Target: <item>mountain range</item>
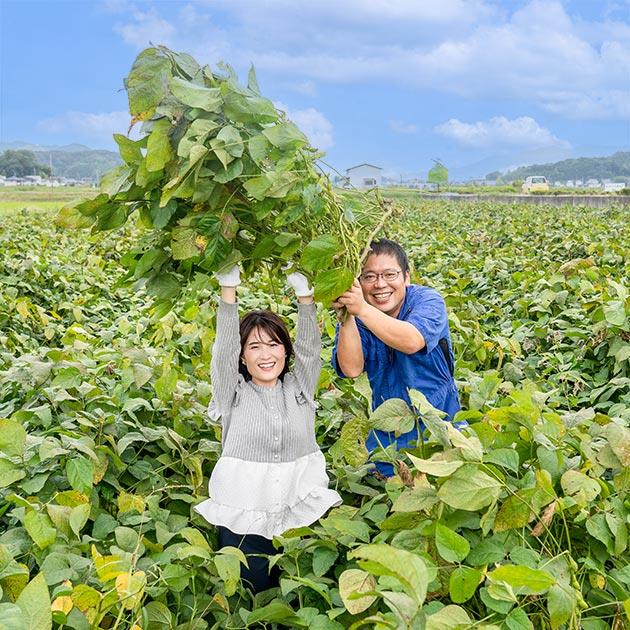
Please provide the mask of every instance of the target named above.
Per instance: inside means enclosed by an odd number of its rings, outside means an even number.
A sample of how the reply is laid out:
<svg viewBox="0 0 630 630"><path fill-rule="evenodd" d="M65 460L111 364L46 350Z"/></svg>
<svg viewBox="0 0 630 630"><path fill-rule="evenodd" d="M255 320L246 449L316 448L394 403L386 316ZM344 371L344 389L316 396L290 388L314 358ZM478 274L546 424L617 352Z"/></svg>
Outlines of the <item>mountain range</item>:
<svg viewBox="0 0 630 630"><path fill-rule="evenodd" d="M17 141L0 143L0 152L10 149L15 150L19 149L32 151L41 163L52 166L52 172L54 176L64 177L72 179L88 179L97 182L105 172L121 163L118 153L106 150L95 150L81 144L59 145L42 145Z"/></svg>

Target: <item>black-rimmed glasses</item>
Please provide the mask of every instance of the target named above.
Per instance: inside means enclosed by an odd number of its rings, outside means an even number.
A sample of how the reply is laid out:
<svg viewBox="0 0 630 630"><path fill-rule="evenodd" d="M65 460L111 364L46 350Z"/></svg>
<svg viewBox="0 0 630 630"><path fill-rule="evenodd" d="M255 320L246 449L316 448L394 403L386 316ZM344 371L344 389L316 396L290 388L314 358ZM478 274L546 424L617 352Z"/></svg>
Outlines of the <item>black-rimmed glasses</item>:
<svg viewBox="0 0 630 630"><path fill-rule="evenodd" d="M359 281L363 284L372 284L376 282L379 277L381 277L387 282L391 282L396 280L402 272L401 270L386 270L381 273L369 272L359 275Z"/></svg>

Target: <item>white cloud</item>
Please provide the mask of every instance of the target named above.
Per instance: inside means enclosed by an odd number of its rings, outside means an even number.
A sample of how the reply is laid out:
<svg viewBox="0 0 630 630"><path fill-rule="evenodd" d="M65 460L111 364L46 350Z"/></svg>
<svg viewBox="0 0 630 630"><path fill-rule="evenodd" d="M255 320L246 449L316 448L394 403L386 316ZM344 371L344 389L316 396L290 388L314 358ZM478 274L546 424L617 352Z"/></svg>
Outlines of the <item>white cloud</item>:
<svg viewBox="0 0 630 630"><path fill-rule="evenodd" d="M273 104L279 109L285 112L287 116L308 138L314 148L324 151L332 147L334 143L333 136L333 127L329 120L319 111L311 107L304 109L292 110L283 103L277 102Z"/></svg>
<svg viewBox="0 0 630 630"><path fill-rule="evenodd" d="M176 27L168 21L162 18L154 8L152 8L145 12L136 9L131 12L132 16L132 21L125 23L120 23L115 26L115 30L122 38L124 42L138 48L143 48L147 46L151 43L172 46L176 40L175 37Z"/></svg>
<svg viewBox="0 0 630 630"><path fill-rule="evenodd" d="M417 125L413 124L404 123L400 121L396 120L390 120L389 125L390 129L396 133L410 135L417 133L418 130Z"/></svg>
<svg viewBox="0 0 630 630"><path fill-rule="evenodd" d="M310 80L305 80L297 83L291 84L290 88L297 92L306 96L316 96L317 92L316 86L314 82Z"/></svg>
<svg viewBox="0 0 630 630"><path fill-rule="evenodd" d="M71 111L42 120L37 123L38 128L47 133L54 134L71 134L78 138L96 141L102 146L113 144L112 133L119 133L126 134L130 121L130 116L128 112L118 111L103 113L92 113Z"/></svg>
<svg viewBox="0 0 630 630"><path fill-rule="evenodd" d="M539 125L533 118L527 116L512 119L501 116L485 121L480 121L473 123L466 123L456 119L452 119L434 128L437 133L450 138L463 145L474 148L513 149L525 149L549 147L568 147L569 143L556 137L547 129Z"/></svg>
<svg viewBox="0 0 630 630"><path fill-rule="evenodd" d="M455 94L474 100L517 101L539 107L566 117L627 119L630 90L627 69L630 65L630 25L622 19L607 18L587 22L571 13L571 4L557 0L532 0L512 6L487 0L444 0L440 3L403 0L399 2L352 0L342 3L337 0L272 0L262 3L257 0L208 0L183 7L169 23L160 16L157 9L131 11L128 21L116 29L127 42L138 47L161 42L192 53L196 58L212 64L224 58L242 72L252 61L261 73L278 79L284 85L300 86L306 95L315 83L379 83L383 89L392 84Z"/></svg>

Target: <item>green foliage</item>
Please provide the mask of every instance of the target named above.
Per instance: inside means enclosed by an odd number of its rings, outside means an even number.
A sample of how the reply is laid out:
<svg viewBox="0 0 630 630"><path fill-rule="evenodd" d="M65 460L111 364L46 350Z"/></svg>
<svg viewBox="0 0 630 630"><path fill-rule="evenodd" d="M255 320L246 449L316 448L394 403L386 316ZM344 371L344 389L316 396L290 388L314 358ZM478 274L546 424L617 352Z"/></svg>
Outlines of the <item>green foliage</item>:
<svg viewBox="0 0 630 630"><path fill-rule="evenodd" d="M445 165L438 161L436 161L435 165L429 170L427 180L429 183L444 184L448 183L448 170Z"/></svg>
<svg viewBox="0 0 630 630"><path fill-rule="evenodd" d="M32 151L26 150L19 150L6 149L0 156L0 174L9 177L24 177L30 175L39 175L48 176L51 174L50 167L39 162L36 156Z"/></svg>
<svg viewBox="0 0 630 630"><path fill-rule="evenodd" d="M328 305L349 286L358 274L370 239L391 214L376 191L358 200L352 196L341 197L334 193L328 179L316 168L318 155L302 132L260 92L252 68L247 87L240 85L232 68L221 63L218 70L200 66L190 56L159 47L140 52L125 82L133 124L142 122L139 141L115 135L123 163L102 177L98 197L61 210L57 222L66 227L92 227L93 232L118 229L134 214L147 230L124 257L128 282L145 285L166 311L187 286L190 295L216 270L241 261L246 277L266 266L273 276L288 262L299 263L315 287L316 299Z"/></svg>
<svg viewBox="0 0 630 630"><path fill-rule="evenodd" d="M410 392L426 426L423 443L405 453L382 450L375 457L400 461L397 475L384 483L369 475L364 440L369 427L385 423L395 432L420 419L395 401L371 413L365 380L339 381L327 365L321 373L315 429L332 480L345 501L311 526L289 531L277 540L281 587L253 598L236 578L238 550L217 550L216 531L191 509L206 496L208 478L220 453L220 430L206 419L212 384L207 383L214 326L213 292L201 283L196 299L182 300L168 313L155 312L156 301L140 285L135 289L118 285L122 261L143 230L127 222L118 232L88 234L57 229L46 214L17 213L4 221L0 236L0 546L0 628L40 627L141 629L258 627L341 628L544 628L563 629L621 627L627 624L630 593L628 526L630 511L629 344L626 216L622 210L434 204L414 208L389 231L407 246L417 279L437 287L447 299L457 359L456 374L469 427L460 432L450 428L419 394ZM261 275L241 291L243 309L273 306L289 322L296 320L292 299ZM335 325L330 312L320 310L325 356L329 355ZM140 266L156 265L163 253L147 251ZM328 242L322 242L317 256L328 256Z"/></svg>
<svg viewBox="0 0 630 630"><path fill-rule="evenodd" d="M618 152L606 157L576 158L563 160L555 163L537 164L515 169L504 174L503 179L507 181L512 181L518 179L524 179L528 176L535 175L544 175L550 181L563 181L579 179L585 181L591 178L601 179L630 178L630 152Z"/></svg>

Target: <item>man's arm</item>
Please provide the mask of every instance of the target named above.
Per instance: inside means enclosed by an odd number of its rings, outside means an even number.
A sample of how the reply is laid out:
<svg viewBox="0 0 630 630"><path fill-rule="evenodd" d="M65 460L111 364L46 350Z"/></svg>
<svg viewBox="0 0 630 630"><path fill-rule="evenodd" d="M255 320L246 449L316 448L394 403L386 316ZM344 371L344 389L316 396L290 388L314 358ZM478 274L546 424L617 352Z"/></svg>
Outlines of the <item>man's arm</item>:
<svg viewBox="0 0 630 630"><path fill-rule="evenodd" d="M346 319L340 327L337 342L337 350L336 354L339 367L345 376L352 378L356 378L364 371L364 359L362 345L360 336L354 316L349 314Z"/></svg>
<svg viewBox="0 0 630 630"><path fill-rule="evenodd" d="M338 298L335 304L346 306L348 313L359 318L371 332L388 346L407 354L412 354L425 347L425 338L413 324L391 317L365 301L360 285L356 280L352 287ZM339 365L346 374L339 353L340 343L338 349ZM363 368L363 358L361 352L361 372ZM358 338L358 329L355 334ZM360 348L360 337L358 341ZM354 326L356 330L356 322Z"/></svg>

